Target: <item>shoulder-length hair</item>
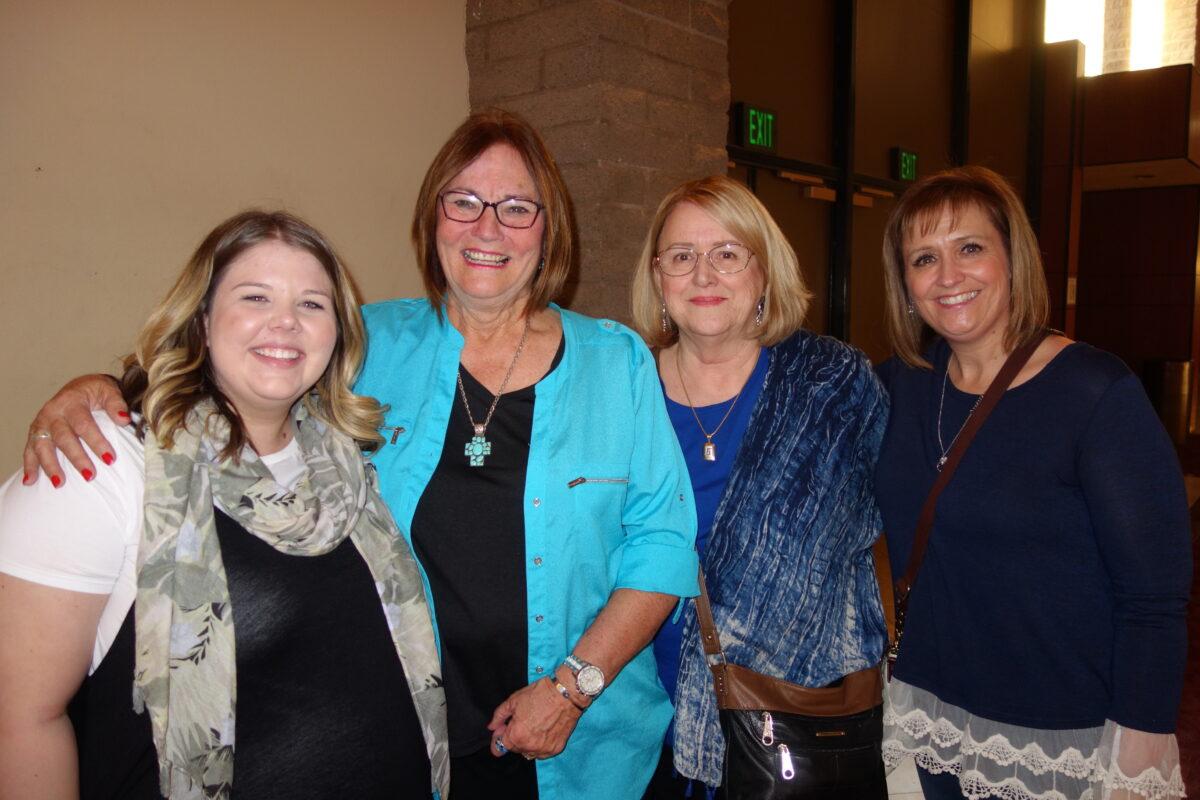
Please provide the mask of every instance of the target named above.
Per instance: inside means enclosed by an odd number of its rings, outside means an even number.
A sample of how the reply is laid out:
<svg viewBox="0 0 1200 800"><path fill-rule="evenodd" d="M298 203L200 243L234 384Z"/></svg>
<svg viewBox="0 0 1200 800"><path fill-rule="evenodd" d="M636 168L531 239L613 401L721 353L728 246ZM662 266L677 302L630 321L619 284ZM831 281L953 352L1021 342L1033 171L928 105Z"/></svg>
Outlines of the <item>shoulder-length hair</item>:
<svg viewBox="0 0 1200 800"><path fill-rule="evenodd" d="M916 313L910 313L911 302L905 282L905 243L914 232L925 234L934 229L947 212L955 222L972 205L985 213L1004 243L1010 271L1009 318L1003 341L1006 350L1011 352L1046 327L1049 316L1049 295L1039 246L1022 203L1009 183L1000 175L986 167L968 166L948 170L926 177L907 190L893 210L885 227L882 249L888 332L896 355L914 367L931 368L922 353L933 332Z"/></svg>
<svg viewBox="0 0 1200 800"><path fill-rule="evenodd" d="M535 275L526 309L527 314L546 307L560 292L577 259L574 212L568 191L553 157L537 131L519 115L499 109L488 109L471 114L454 132L438 152L425 175L414 210L411 235L427 297L440 315L446 300L447 282L437 251L437 227L440 210L439 196L452 179L491 146L501 144L511 146L519 153L531 175L543 206L544 228L542 247L542 265Z"/></svg>
<svg viewBox="0 0 1200 800"><path fill-rule="evenodd" d="M662 299L654 274L658 240L671 212L681 203L691 203L702 209L754 253L764 277L764 303L763 322L756 330L758 340L764 347L776 344L802 328L811 296L806 285L794 250L765 207L744 185L726 176L715 175L683 183L667 194L656 210L636 265L632 283L632 314L634 326L651 347L664 348L678 341L678 331L674 324L663 325Z"/></svg>
<svg viewBox="0 0 1200 800"><path fill-rule="evenodd" d="M382 441L377 430L383 416L376 400L353 394L351 389L364 357L366 341L358 291L332 247L317 230L288 212L249 210L225 220L205 237L164 299L156 307L136 339L135 352L126 358L121 388L133 411L138 411L164 447L172 447L175 433L185 425L187 414L199 401L210 397L230 424L230 440L221 457L236 459L248 440L236 410L218 387L208 352L205 320L215 289L228 265L258 243L275 240L312 255L322 265L333 286L332 302L338 336L329 364L304 401L309 411L368 448Z"/></svg>

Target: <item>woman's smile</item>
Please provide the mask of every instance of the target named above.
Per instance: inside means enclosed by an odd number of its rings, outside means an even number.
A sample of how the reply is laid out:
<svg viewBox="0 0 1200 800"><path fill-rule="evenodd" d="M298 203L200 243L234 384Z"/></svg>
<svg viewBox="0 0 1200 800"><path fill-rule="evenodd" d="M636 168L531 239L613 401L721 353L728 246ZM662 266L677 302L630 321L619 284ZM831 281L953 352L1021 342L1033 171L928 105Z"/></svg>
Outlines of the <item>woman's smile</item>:
<svg viewBox="0 0 1200 800"><path fill-rule="evenodd" d="M974 291L965 292L945 297L938 298L937 302L943 306L948 306L964 305L974 299L980 292L980 290L972 290Z"/></svg>
<svg viewBox="0 0 1200 800"><path fill-rule="evenodd" d="M280 367L289 368L297 366L304 357L304 353L299 350L281 345L266 345L252 348L251 352L265 362Z"/></svg>
<svg viewBox="0 0 1200 800"><path fill-rule="evenodd" d="M464 249L462 253L464 260L471 266L483 268L502 268L510 261L510 257L499 253L474 249Z"/></svg>

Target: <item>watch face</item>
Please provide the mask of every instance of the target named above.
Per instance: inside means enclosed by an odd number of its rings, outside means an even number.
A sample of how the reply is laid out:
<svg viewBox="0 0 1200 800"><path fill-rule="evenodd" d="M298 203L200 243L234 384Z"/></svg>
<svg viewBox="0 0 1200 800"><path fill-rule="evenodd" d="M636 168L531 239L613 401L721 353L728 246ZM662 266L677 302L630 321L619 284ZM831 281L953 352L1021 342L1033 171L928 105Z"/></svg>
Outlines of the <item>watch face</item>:
<svg viewBox="0 0 1200 800"><path fill-rule="evenodd" d="M577 688L582 694L593 697L598 695L604 687L604 677L602 671L597 667L593 665L587 665L580 670L576 676Z"/></svg>

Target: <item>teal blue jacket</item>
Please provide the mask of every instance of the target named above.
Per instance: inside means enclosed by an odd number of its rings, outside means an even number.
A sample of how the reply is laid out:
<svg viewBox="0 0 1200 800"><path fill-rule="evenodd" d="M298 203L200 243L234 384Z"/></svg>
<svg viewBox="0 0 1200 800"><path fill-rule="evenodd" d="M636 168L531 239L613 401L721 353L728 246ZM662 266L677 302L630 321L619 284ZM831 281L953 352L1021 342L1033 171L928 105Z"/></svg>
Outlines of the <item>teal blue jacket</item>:
<svg viewBox="0 0 1200 800"><path fill-rule="evenodd" d="M636 333L613 321L592 319L555 307L561 317L565 347L560 365L537 384L528 468L524 493L527 602L529 621L527 679L532 682L550 673L561 663L618 587L689 597L697 595L696 516L688 473L670 424L652 357ZM384 445L375 455L383 496L401 529L408 537L414 512L441 456L455 392L463 336L424 300L392 300L363 307L370 347L356 390L386 403ZM657 677L651 647L637 654L583 716L561 755L537 763L539 794L542 800L639 799L657 761L672 707ZM463 497L463 524L487 509L474 508L469 497Z"/></svg>

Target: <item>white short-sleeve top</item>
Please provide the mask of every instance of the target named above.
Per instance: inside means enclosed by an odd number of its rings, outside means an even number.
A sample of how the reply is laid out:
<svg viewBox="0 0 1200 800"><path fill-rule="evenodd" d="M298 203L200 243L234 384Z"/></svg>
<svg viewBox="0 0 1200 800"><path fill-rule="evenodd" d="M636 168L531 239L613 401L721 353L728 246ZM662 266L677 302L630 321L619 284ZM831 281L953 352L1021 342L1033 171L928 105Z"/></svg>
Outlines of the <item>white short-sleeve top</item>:
<svg viewBox="0 0 1200 800"><path fill-rule="evenodd" d="M43 473L34 486L23 486L19 472L0 487L0 572L41 585L75 592L110 595L99 621L89 674L98 667L119 631L135 599L137 550L143 521L144 469L143 446L130 426L118 427L103 412L94 412L97 423L117 456L112 466L105 466L98 456L85 446L97 468L95 477L89 482L68 466L64 471L66 484L56 490ZM261 458L278 482L291 489L306 469L294 436L285 449Z"/></svg>

